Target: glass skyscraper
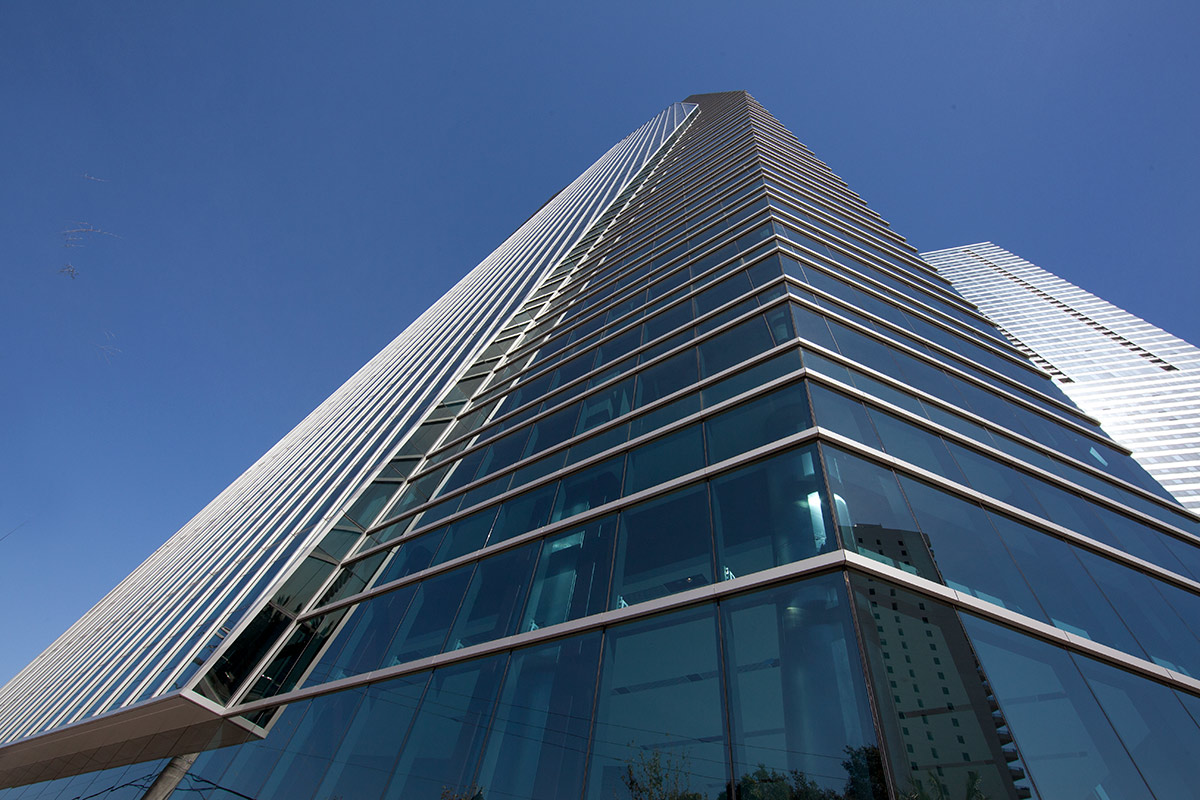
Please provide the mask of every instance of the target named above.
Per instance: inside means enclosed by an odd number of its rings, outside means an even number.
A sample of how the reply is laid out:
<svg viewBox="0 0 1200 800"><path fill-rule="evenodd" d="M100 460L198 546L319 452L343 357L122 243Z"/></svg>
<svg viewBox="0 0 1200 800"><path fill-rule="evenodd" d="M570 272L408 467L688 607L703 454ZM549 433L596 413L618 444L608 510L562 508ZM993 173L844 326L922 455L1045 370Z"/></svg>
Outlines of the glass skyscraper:
<svg viewBox="0 0 1200 800"><path fill-rule="evenodd" d="M68 798L583 799L1169 798L1192 796L1200 726L1200 525L847 187L745 92L693 96L662 111L546 204L498 250L0 692L0 800Z"/></svg>
<svg viewBox="0 0 1200 800"><path fill-rule="evenodd" d="M1086 412L1096 417L1115 440L1132 449L1134 458L1187 508L1200 511L1200 349L992 243L981 243L926 253L921 256L951 280L957 290L978 307L1061 384L1064 392Z"/></svg>

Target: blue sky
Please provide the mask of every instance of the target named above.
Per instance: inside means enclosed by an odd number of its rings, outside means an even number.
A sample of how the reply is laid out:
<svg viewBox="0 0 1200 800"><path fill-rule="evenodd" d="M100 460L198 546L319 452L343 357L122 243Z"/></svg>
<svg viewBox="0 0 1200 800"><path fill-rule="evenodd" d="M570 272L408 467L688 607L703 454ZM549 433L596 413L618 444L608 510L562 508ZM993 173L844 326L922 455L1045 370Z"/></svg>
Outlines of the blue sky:
<svg viewBox="0 0 1200 800"><path fill-rule="evenodd" d="M1194 342L1200 342L1194 237L1200 209L1200 157L1197 153L1200 12L1185 2L792 2L780 3L517 4L16 2L0 5L0 242L0 356L8 386L0 395L0 572L0 682L8 679L559 189L620 138L667 104L696 92L748 89L920 250L990 239Z"/></svg>

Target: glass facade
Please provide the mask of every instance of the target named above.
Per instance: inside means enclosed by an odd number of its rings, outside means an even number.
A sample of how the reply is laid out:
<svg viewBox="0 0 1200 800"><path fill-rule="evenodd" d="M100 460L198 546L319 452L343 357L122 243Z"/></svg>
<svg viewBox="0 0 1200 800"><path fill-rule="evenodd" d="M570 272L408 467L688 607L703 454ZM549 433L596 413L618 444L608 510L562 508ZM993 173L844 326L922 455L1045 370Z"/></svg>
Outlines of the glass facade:
<svg viewBox="0 0 1200 800"><path fill-rule="evenodd" d="M661 148L575 238L368 479L186 682L180 695L247 733L235 742L224 728L142 754L71 753L75 766L34 761L0 800L88 796L206 798L810 800L1182 797L1191 792L1189 753L1200 739L1200 521L1174 502L825 166L745 92L694 96Z"/></svg>

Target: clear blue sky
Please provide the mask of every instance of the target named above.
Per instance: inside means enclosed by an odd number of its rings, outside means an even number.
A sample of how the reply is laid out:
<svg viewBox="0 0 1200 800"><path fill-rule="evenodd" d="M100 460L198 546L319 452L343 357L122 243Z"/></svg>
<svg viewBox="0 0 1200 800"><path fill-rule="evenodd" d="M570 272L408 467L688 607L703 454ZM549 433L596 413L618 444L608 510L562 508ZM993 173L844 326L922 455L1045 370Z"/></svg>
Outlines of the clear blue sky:
<svg viewBox="0 0 1200 800"><path fill-rule="evenodd" d="M780 3L340 3L7 2L0 7L0 355L7 386L0 396L0 602L0 681L7 680L562 186L621 137L666 105L692 93L746 88L921 250L990 239L1197 343L1195 231L1199 217L1200 13L1188 2L791 1ZM63 232L78 222L115 234L81 233L80 247L65 248Z"/></svg>

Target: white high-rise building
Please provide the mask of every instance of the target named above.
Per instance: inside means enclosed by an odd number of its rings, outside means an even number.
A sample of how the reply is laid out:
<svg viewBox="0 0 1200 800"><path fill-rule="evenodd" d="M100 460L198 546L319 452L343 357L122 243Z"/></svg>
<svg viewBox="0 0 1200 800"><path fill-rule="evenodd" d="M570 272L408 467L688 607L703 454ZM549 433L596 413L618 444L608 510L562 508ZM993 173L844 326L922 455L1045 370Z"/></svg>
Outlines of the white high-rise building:
<svg viewBox="0 0 1200 800"><path fill-rule="evenodd" d="M1085 411L1098 419L1114 438L1131 449L1135 459L1185 506L1200 511L1200 349L1067 281L989 242L945 249L923 254L965 296L1001 327L1006 334L1059 382L1064 392Z"/></svg>

